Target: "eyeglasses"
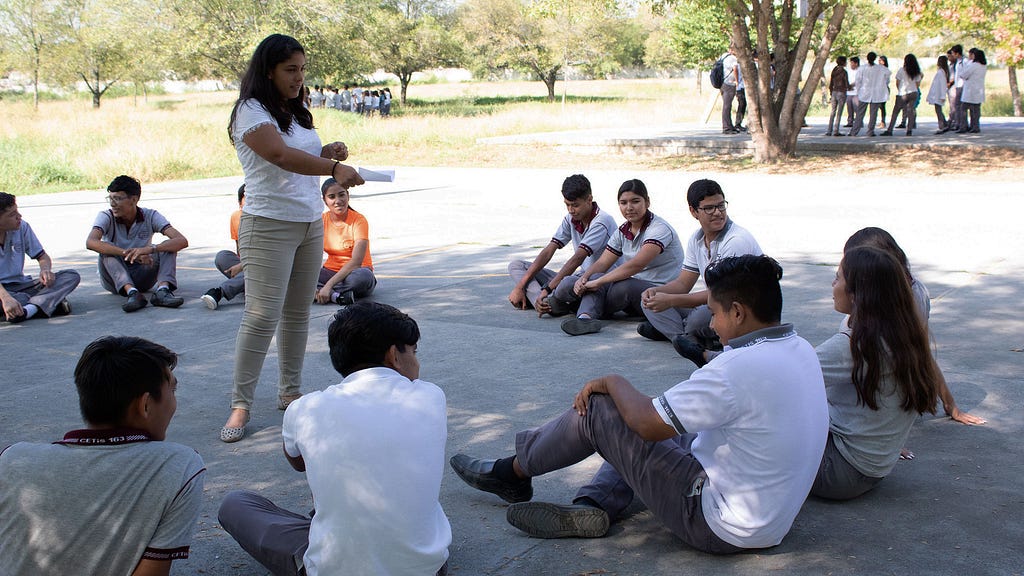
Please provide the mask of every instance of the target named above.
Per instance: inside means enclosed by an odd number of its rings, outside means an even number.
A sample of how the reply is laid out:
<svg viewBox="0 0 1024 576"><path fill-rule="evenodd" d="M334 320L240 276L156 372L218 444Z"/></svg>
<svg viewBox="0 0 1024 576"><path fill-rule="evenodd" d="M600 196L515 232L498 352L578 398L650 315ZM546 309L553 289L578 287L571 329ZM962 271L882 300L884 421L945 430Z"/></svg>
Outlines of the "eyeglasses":
<svg viewBox="0 0 1024 576"><path fill-rule="evenodd" d="M728 204L727 200L722 202L714 205L698 206L696 209L703 212L708 215L712 215L716 210L723 213L727 211Z"/></svg>
<svg viewBox="0 0 1024 576"><path fill-rule="evenodd" d="M118 204L127 200L129 196L120 196L108 195L105 199L110 205Z"/></svg>

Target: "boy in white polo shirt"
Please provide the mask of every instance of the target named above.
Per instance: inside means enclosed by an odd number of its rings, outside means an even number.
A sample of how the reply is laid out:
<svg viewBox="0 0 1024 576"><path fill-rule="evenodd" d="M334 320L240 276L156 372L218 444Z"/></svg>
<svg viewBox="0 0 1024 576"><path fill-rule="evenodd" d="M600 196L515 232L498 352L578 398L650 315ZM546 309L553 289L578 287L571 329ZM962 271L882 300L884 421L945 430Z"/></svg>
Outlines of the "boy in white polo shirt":
<svg viewBox="0 0 1024 576"><path fill-rule="evenodd" d="M509 523L537 538L600 537L635 495L677 536L693 548L712 553L729 553L778 545L787 534L815 478L828 431L828 412L821 370L813 348L787 324L781 324L781 267L768 256L743 256L723 259L705 273L714 317L711 324L729 348L710 363L655 399L644 395L621 376L609 375L586 383L573 402L573 408L543 426L517 434L516 455L498 460L481 460L460 453L451 459L452 468L466 483L514 503L506 513ZM620 475L628 489L611 493L582 488L571 506L529 501L534 493L530 478L575 464L596 452Z"/></svg>
<svg viewBox="0 0 1024 576"><path fill-rule="evenodd" d="M568 176L563 182L561 191L567 212L553 237L532 262L513 260L507 268L515 285L509 295L509 301L518 309L526 309L532 306L541 315L547 313L553 316L562 316L578 309L580 298L573 290L573 286L578 277L575 273L578 269L582 274L602 254L609 239L617 227L613 216L601 210L593 200L591 184L583 174ZM571 243L575 251L557 273L545 268L556 251Z"/></svg>
<svg viewBox="0 0 1024 576"><path fill-rule="evenodd" d="M331 362L344 377L341 383L305 395L288 406L282 426L285 457L295 470L305 472L316 509L312 518L282 509L253 492L237 491L229 493L220 507L219 522L241 547L277 576L302 574L419 575L445 575L451 535L450 525L438 500L443 469L446 438L446 399L440 388L420 379L416 349L420 334L416 321L389 305L364 301L340 309L328 330Z"/></svg>

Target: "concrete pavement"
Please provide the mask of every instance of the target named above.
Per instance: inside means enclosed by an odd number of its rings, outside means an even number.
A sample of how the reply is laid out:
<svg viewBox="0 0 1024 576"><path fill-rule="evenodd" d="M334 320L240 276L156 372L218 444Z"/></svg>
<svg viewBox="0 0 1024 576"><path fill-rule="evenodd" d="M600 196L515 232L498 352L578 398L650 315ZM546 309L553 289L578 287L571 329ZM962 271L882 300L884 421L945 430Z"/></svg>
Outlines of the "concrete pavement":
<svg viewBox="0 0 1024 576"><path fill-rule="evenodd" d="M730 217L752 231L764 249L784 266L785 319L814 345L834 334L841 316L832 310L830 285L847 235L864 226L877 225L891 231L932 293L932 328L939 360L960 407L990 420L984 427L968 427L927 414L915 425L908 444L918 458L900 464L876 490L855 501L839 504L809 499L785 542L771 550L721 559L687 549L639 507L603 539L546 541L528 538L506 524L502 501L472 490L446 469L440 499L453 525L452 575L719 574L1022 574L1020 543L1024 538L1024 457L1021 376L1024 323L1017 312L1024 292L1024 236L1018 223L1024 207L1019 184L921 176L910 179L863 176L842 181L810 175L788 176L622 171L588 172L600 206L616 215L615 191L623 179L641 177L652 193L652 210L668 219L684 237L697 227L685 208L685 189L694 178L711 177L722 183L730 203ZM565 409L585 379L614 371L627 377L652 396L685 378L694 369L665 343L649 343L635 333L635 322L613 322L601 334L571 338L559 331L558 321L511 309L505 298L511 286L504 269L510 258L531 258L549 239L563 213L558 187L571 170L398 169L396 182L369 184L353 190L352 206L368 217L379 284L374 298L405 310L420 322L422 377L446 390L449 409L448 454L509 455L516 430L538 424ZM120 310L122 299L103 292L95 273L95 256L84 248L85 238L106 194L99 190L19 198L19 206L59 268L75 267L82 275L71 317L0 325L0 446L21 440L47 442L80 425L71 371L86 343L103 334L131 334L153 339L180 353L178 409L167 439L196 447L208 465L205 501L190 560L174 562L173 574L237 575L266 573L217 525L216 510L226 490L255 489L287 508L304 511L312 506L304 476L291 470L280 453L280 413L275 407L277 359L273 345L265 366L246 440L228 446L216 438L228 412L235 338L242 302L228 302L209 312L197 298L221 279L212 262L215 251L231 247L227 226L240 178L144 185L141 205L159 209L191 242L179 258L180 310L146 308L129 316ZM303 389L320 389L340 380L327 359L326 328L334 308L314 305ZM578 466L534 480L537 499L566 502L601 462L595 456Z"/></svg>

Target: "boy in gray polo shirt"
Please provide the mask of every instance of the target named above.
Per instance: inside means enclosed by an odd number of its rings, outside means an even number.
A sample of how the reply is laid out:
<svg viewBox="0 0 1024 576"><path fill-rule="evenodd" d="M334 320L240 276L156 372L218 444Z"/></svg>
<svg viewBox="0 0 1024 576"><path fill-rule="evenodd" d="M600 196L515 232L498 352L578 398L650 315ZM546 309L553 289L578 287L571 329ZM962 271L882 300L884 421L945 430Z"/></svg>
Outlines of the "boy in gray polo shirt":
<svg viewBox="0 0 1024 576"><path fill-rule="evenodd" d="M0 192L0 317L12 323L18 323L40 314L49 317L70 314L71 308L66 297L79 285L80 277L75 270L52 272L52 262L35 235L30 225L22 219L13 195ZM36 280L24 273L24 258L27 255L39 263L39 276Z"/></svg>
<svg viewBox="0 0 1024 576"><path fill-rule="evenodd" d="M168 574L172 560L187 558L202 499L204 468L203 459L190 447L164 441L167 429L176 409L176 354L162 346L139 338L106 336L91 343L85 349L73 373L86 429L71 431L54 444L17 443L0 452L0 573L13 576L46 574L91 575Z"/></svg>
<svg viewBox="0 0 1024 576"><path fill-rule="evenodd" d="M177 288L176 275L176 254L189 245L187 239L169 223L167 219L156 210L138 207L142 185L135 179L123 174L114 179L107 188L110 209L98 213L86 243L86 248L99 254L98 269L102 286L112 293L128 297L122 308L126 312L133 312L146 306L147 302L141 292L157 287L150 300L153 305L172 308L180 307L184 300L171 292ZM152 243L154 233L159 233L167 237L162 243Z"/></svg>

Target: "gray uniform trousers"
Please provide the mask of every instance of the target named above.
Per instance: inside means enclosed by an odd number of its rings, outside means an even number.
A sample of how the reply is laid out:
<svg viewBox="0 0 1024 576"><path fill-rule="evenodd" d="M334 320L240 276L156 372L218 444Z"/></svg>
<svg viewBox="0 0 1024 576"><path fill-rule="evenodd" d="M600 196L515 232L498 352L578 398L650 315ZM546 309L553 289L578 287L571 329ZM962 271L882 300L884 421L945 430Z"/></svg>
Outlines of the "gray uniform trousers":
<svg viewBox="0 0 1024 576"><path fill-rule="evenodd" d="M579 279L579 275L569 275L562 279L548 299L554 298L561 304L559 308L575 310L579 306L580 298L573 290L575 282ZM527 285L526 292L531 308L540 296L542 287L553 279L558 274L546 268L539 270ZM525 275L532 263L521 260L514 260L509 263L508 272L514 283L518 284Z"/></svg>
<svg viewBox="0 0 1024 576"><path fill-rule="evenodd" d="M710 327L712 313L707 305L702 305L695 308L669 308L658 313L644 308L643 312L649 322L660 332L671 340L676 336L683 335L695 342L703 344L706 339L714 339L714 334Z"/></svg>
<svg viewBox="0 0 1024 576"><path fill-rule="evenodd" d="M646 441L628 427L609 395L591 395L586 415L580 417L573 408L538 428L521 432L516 436L516 454L519 465L528 476L536 476L571 466L597 452L661 522L688 545L702 551L722 554L742 550L722 540L712 532L705 519L701 503L701 491L707 477L703 468L689 450L692 437L670 439L658 442ZM619 499L609 512L610 518L622 511L626 491L620 488L615 492ZM601 496L597 495L594 500L601 504Z"/></svg>
<svg viewBox="0 0 1024 576"><path fill-rule="evenodd" d="M230 300L239 294L244 293L244 272L241 272L232 278L228 276L228 269L239 264L241 261L239 257L235 252L227 250L223 250L218 252L215 258L215 264L217 269L228 279L220 285L221 294L228 300Z"/></svg>
<svg viewBox="0 0 1024 576"><path fill-rule="evenodd" d="M167 282L171 290L175 290L177 286L176 279L176 259L177 253L160 252L152 255L156 262L152 265L137 263L129 263L119 256L99 255L98 268L101 284L105 289L115 294L125 295L124 286L130 284L143 293L161 282Z"/></svg>
<svg viewBox="0 0 1024 576"><path fill-rule="evenodd" d="M54 272L55 279L54 284L46 288L38 278L25 282L12 282L3 284L4 289L23 307L29 304L35 305L46 316L52 315L53 311L78 285L80 281L80 276L76 271L70 270Z"/></svg>

